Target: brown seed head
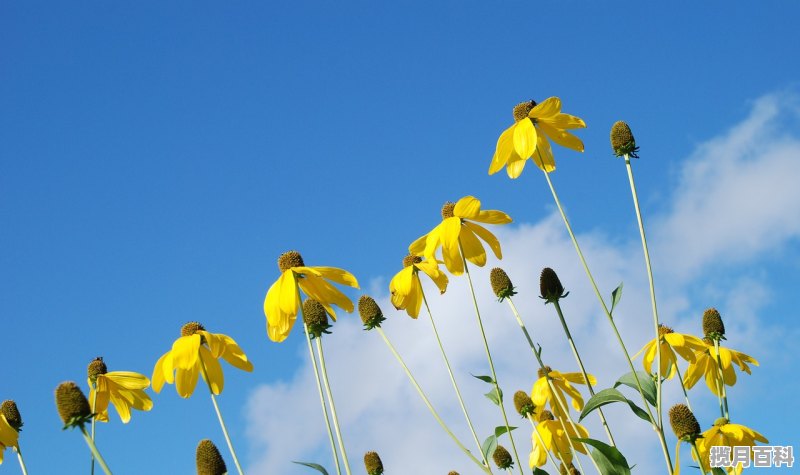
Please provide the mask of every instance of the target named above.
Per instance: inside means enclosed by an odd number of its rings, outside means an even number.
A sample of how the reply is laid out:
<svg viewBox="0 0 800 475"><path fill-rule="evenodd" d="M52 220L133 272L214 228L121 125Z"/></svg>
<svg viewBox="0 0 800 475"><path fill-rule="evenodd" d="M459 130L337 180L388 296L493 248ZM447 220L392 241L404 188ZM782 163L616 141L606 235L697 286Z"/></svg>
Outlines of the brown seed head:
<svg viewBox="0 0 800 475"><path fill-rule="evenodd" d="M278 266L280 271L284 272L289 269L295 267L304 267L304 262L302 256L296 251L292 250L284 253L279 256L278 261Z"/></svg>
<svg viewBox="0 0 800 475"><path fill-rule="evenodd" d="M497 267L490 270L490 284L496 296L501 300L512 296L516 294L512 283L508 275L502 268Z"/></svg>
<svg viewBox="0 0 800 475"><path fill-rule="evenodd" d="M408 267L412 265L420 263L422 261L422 257L409 254L403 259L403 268Z"/></svg>
<svg viewBox="0 0 800 475"><path fill-rule="evenodd" d="M181 337L189 336L193 335L199 331L206 331L203 325L197 322L189 322L183 325L181 329Z"/></svg>
<svg viewBox="0 0 800 475"><path fill-rule="evenodd" d="M359 298L358 305L358 309L360 317L364 325L367 330L377 327L385 320L382 311L373 298L367 295L363 295Z"/></svg>
<svg viewBox="0 0 800 475"><path fill-rule="evenodd" d="M448 472L448 475L461 475L457 472L455 471L452 471Z"/></svg>
<svg viewBox="0 0 800 475"><path fill-rule="evenodd" d="M5 400L0 405L0 414L5 415L6 420L18 433L23 425L23 422L15 401L11 400Z"/></svg>
<svg viewBox="0 0 800 475"><path fill-rule="evenodd" d="M669 411L669 418L671 426L677 438L681 440L692 441L700 435L701 431L700 425L691 410L684 404L675 404Z"/></svg>
<svg viewBox="0 0 800 475"><path fill-rule="evenodd" d="M535 407L530 396L524 391L519 390L515 392L513 399L515 407L517 411L522 417L526 418L535 411Z"/></svg>
<svg viewBox="0 0 800 475"><path fill-rule="evenodd" d="M493 459L497 467L504 470L513 467L513 460L510 454L507 449L500 445L498 445L495 450L493 454Z"/></svg>
<svg viewBox="0 0 800 475"><path fill-rule="evenodd" d="M196 450L196 463L198 475L224 475L227 471L227 467L218 449L212 441L207 439L203 439L198 444Z"/></svg>
<svg viewBox="0 0 800 475"><path fill-rule="evenodd" d="M629 155L633 157L637 158L638 147L636 147L636 143L630 128L624 121L618 121L613 124L610 135L611 144L613 152L617 156Z"/></svg>
<svg viewBox="0 0 800 475"><path fill-rule="evenodd" d="M304 301L302 309L303 311L303 320L309 327L321 325L323 326L328 325L328 315L323 305L316 300L309 298Z"/></svg>
<svg viewBox="0 0 800 475"><path fill-rule="evenodd" d="M515 122L519 122L521 120L528 117L528 115L533 108L535 107L536 103L532 101L522 102L513 107L513 114Z"/></svg>
<svg viewBox="0 0 800 475"><path fill-rule="evenodd" d="M541 293L540 298L544 299L547 303L556 302L567 295L564 291L564 288L554 270L548 267L547 267L542 270L540 277L540 289Z"/></svg>
<svg viewBox="0 0 800 475"><path fill-rule="evenodd" d="M714 340L724 339L725 329L720 313L714 308L710 308L704 311L702 319L702 327L705 337Z"/></svg>
<svg viewBox="0 0 800 475"><path fill-rule="evenodd" d="M448 201L442 206L441 213L443 219L454 217L454 213L455 203L453 202Z"/></svg>
<svg viewBox="0 0 800 475"><path fill-rule="evenodd" d="M68 426L85 422L85 419L90 418L91 412L88 401L78 385L70 381L61 383L56 389L55 394L56 405L59 414L64 424Z"/></svg>
<svg viewBox="0 0 800 475"><path fill-rule="evenodd" d="M364 462L366 470L368 475L382 475L384 472L384 468L381 460L378 454L374 451L370 451L365 453L364 458Z"/></svg>
<svg viewBox="0 0 800 475"><path fill-rule="evenodd" d="M90 381L91 381L93 385L96 381L98 376L107 373L107 367L104 362L102 357L97 357L88 364L87 370L87 374Z"/></svg>
<svg viewBox="0 0 800 475"><path fill-rule="evenodd" d="M659 324L658 329L658 333L659 337L661 337L667 334L674 333L674 330L670 327L663 324Z"/></svg>

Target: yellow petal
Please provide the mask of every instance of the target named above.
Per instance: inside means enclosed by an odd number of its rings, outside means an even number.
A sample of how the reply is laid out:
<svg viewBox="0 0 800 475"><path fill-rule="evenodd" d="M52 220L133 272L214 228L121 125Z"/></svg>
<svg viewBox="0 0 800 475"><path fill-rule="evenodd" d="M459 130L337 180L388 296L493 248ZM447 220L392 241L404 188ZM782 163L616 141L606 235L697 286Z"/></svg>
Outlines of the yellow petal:
<svg viewBox="0 0 800 475"><path fill-rule="evenodd" d="M199 365L196 365L188 369L176 368L175 375L175 382L177 393L183 398L189 398L193 392L197 382L199 373Z"/></svg>
<svg viewBox="0 0 800 475"><path fill-rule="evenodd" d="M513 134L514 149L517 155L522 158L527 158L532 155L537 146L537 132L531 120L524 119L516 123Z"/></svg>
<svg viewBox="0 0 800 475"><path fill-rule="evenodd" d="M310 297L318 301L324 305L336 305L348 312L354 311L354 304L344 294L322 278L312 275L308 275L299 281L300 288Z"/></svg>
<svg viewBox="0 0 800 475"><path fill-rule="evenodd" d="M96 390L90 386L89 402L92 413L96 413L95 420L102 422L108 422L108 414L107 410L109 403L109 392L107 383L105 381L101 381L103 378L103 374L97 377L97 390Z"/></svg>
<svg viewBox="0 0 800 475"><path fill-rule="evenodd" d="M465 222L462 229L460 240L463 251L464 258L471 262L479 267L483 267L486 263L486 254L485 249L472 230L467 227L467 223Z"/></svg>
<svg viewBox="0 0 800 475"><path fill-rule="evenodd" d="M527 159L518 158L518 159L509 160L507 168L507 174L511 179L515 179L519 177L524 169Z"/></svg>
<svg viewBox="0 0 800 475"><path fill-rule="evenodd" d="M434 261L428 261L426 260L416 265L417 268L421 270L430 277L437 287L441 294L445 293L448 283L448 277L439 269L438 264Z"/></svg>
<svg viewBox="0 0 800 475"><path fill-rule="evenodd" d="M297 278L294 271L290 270L284 271L278 281L278 296L280 309L285 314L292 315L296 315L299 309L299 295L297 290L296 281Z"/></svg>
<svg viewBox="0 0 800 475"><path fill-rule="evenodd" d="M529 112L528 117L538 119L556 116L556 115L560 113L561 107L561 100L557 97L551 97L538 104Z"/></svg>
<svg viewBox="0 0 800 475"><path fill-rule="evenodd" d="M465 196L458 200L453 210L454 217L469 219L474 219L480 213L481 203L479 200L472 196Z"/></svg>
<svg viewBox="0 0 800 475"><path fill-rule="evenodd" d="M472 219L475 221L487 224L507 224L512 222L512 218L504 212L497 210L486 210L480 212L478 216Z"/></svg>
<svg viewBox="0 0 800 475"><path fill-rule="evenodd" d="M414 266L409 266L397 273L390 283L390 291L404 296L409 294L411 292L414 269Z"/></svg>
<svg viewBox="0 0 800 475"><path fill-rule="evenodd" d="M409 253L412 255L419 256L423 255L425 248L428 235L429 234L425 234L414 241L409 247Z"/></svg>
<svg viewBox="0 0 800 475"><path fill-rule="evenodd" d="M483 227L477 224L473 223L464 223L464 227L475 233L479 237L489 245L495 255L498 259L502 259L502 253L499 241L497 239L492 233Z"/></svg>
<svg viewBox="0 0 800 475"><path fill-rule="evenodd" d="M514 148L513 135L514 125L512 125L502 133L498 139L495 152L489 168L488 174L492 175L500 170L513 158L520 158L516 153Z"/></svg>
<svg viewBox="0 0 800 475"><path fill-rule="evenodd" d="M197 363L198 353L198 349L200 345L201 338L199 334L195 334L187 336L183 336L179 338L174 342L171 353L172 354L173 364L176 368L188 369L192 367Z"/></svg>
<svg viewBox="0 0 800 475"><path fill-rule="evenodd" d="M555 116L545 120L558 129L570 129L585 128L586 126L585 122L578 117L568 114L560 113Z"/></svg>
<svg viewBox="0 0 800 475"><path fill-rule="evenodd" d="M550 173L556 169L556 167L551 147L549 142L544 134L540 134L536 152L533 157L533 160L539 168L546 172Z"/></svg>
<svg viewBox="0 0 800 475"><path fill-rule="evenodd" d="M104 375L105 378L122 387L128 389L146 389L150 384L150 380L145 376L139 373L124 371L116 371L112 372L109 372Z"/></svg>
<svg viewBox="0 0 800 475"><path fill-rule="evenodd" d="M444 244L442 247L442 253L446 267L450 273L457 276L463 274L464 270L463 262L457 239L455 243L448 245Z"/></svg>
<svg viewBox="0 0 800 475"><path fill-rule="evenodd" d="M236 342L230 337L226 335L218 334L218 337L224 341L224 351L221 356L226 362L239 369L249 372L253 370L253 364L248 359L246 355Z"/></svg>
<svg viewBox="0 0 800 475"><path fill-rule="evenodd" d="M201 364L203 364L205 368L204 380L206 380L210 386L212 391L215 395L219 395L222 391L224 387L224 378L222 369L219 362L205 347L201 347L199 353Z"/></svg>
<svg viewBox="0 0 800 475"><path fill-rule="evenodd" d="M580 152L584 152L584 146L581 140L572 134L563 130L553 127L545 121L541 121L538 125L547 136L561 146L575 150Z"/></svg>
<svg viewBox="0 0 800 475"><path fill-rule="evenodd" d="M349 286L355 288L359 288L359 285L355 277L350 273L342 269L333 267L324 267L316 266L314 267L302 267L297 269L299 270L310 269L318 275L322 277L340 284Z"/></svg>

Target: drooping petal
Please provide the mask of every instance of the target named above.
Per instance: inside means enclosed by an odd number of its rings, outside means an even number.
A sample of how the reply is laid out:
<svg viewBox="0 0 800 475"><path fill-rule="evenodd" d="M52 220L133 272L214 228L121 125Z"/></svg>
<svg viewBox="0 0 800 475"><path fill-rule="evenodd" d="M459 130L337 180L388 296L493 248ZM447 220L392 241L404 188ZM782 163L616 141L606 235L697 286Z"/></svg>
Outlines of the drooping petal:
<svg viewBox="0 0 800 475"><path fill-rule="evenodd" d="M297 290L296 281L297 277L292 269L283 272L278 281L278 298L280 308L284 314L292 315L296 315L299 310L299 295Z"/></svg>
<svg viewBox="0 0 800 475"><path fill-rule="evenodd" d="M559 113L556 116L541 120L550 123L554 127L560 129L568 129L586 128L586 125L584 121L578 117L569 114Z"/></svg>
<svg viewBox="0 0 800 475"><path fill-rule="evenodd" d="M187 336L183 336L179 338L174 342L171 353L172 354L173 364L176 368L185 369L191 368L197 363L198 353L198 348L200 347L201 337L199 334L195 334Z"/></svg>
<svg viewBox="0 0 800 475"><path fill-rule="evenodd" d="M183 398L187 398L191 396L196 386L200 371L199 364L188 369L176 368L175 375L175 384L178 394Z"/></svg>
<svg viewBox="0 0 800 475"><path fill-rule="evenodd" d="M126 389L144 389L150 386L150 380L145 376L139 373L124 371L115 371L113 372L109 372L103 375L105 378Z"/></svg>
<svg viewBox="0 0 800 475"><path fill-rule="evenodd" d="M561 100L557 97L550 97L533 107L527 117L537 119L553 117L560 113L561 109Z"/></svg>
<svg viewBox="0 0 800 475"><path fill-rule="evenodd" d="M354 306L351 300L340 291L322 278L311 275L307 275L299 281L300 288L310 297L318 301L324 305L336 305L348 312L353 312ZM335 318L335 314L330 315Z"/></svg>
<svg viewBox="0 0 800 475"><path fill-rule="evenodd" d="M534 152L537 146L537 131L530 119L523 119L515 124L514 128L513 137L514 150L519 157L524 158L530 157Z"/></svg>
<svg viewBox="0 0 800 475"><path fill-rule="evenodd" d="M159 394L165 382L172 383L172 373L171 352L167 352L159 358L154 368L152 378L152 389ZM168 364L164 363L169 360ZM167 372L167 365L169 369Z"/></svg>
<svg viewBox="0 0 800 475"><path fill-rule="evenodd" d="M451 245L443 244L442 249L442 253L446 267L450 273L457 276L463 274L464 270L463 262L457 241Z"/></svg>
<svg viewBox="0 0 800 475"><path fill-rule="evenodd" d="M221 356L226 362L239 369L249 372L253 370L253 364L249 360L246 355L236 342L231 337L221 334L216 335L224 342L224 351Z"/></svg>
<svg viewBox="0 0 800 475"><path fill-rule="evenodd" d="M122 397L122 394L116 391L111 391L109 394L110 400L123 423L128 423L131 417L130 402L126 398Z"/></svg>
<svg viewBox="0 0 800 475"><path fill-rule="evenodd" d="M478 216L471 220L487 224L507 224L512 222L512 218L504 212L497 210L485 210L480 212Z"/></svg>
<svg viewBox="0 0 800 475"><path fill-rule="evenodd" d="M536 152L533 156L533 160L540 169L549 173L556 169L555 161L550 144L545 134L539 134L539 140Z"/></svg>
<svg viewBox="0 0 800 475"><path fill-rule="evenodd" d="M433 259L437 249L442 242L442 233L445 226L446 220L443 220L426 235L425 247L424 248L422 254L426 259Z"/></svg>
<svg viewBox="0 0 800 475"><path fill-rule="evenodd" d="M473 196L465 196L458 200L453 210L454 217L469 219L474 219L479 215L481 208L481 202Z"/></svg>
<svg viewBox="0 0 800 475"><path fill-rule="evenodd" d="M531 397L533 404L537 407L543 407L546 403L549 398L550 394L550 389L546 378L543 377L538 379L534 384L531 393Z"/></svg>
<svg viewBox="0 0 800 475"><path fill-rule="evenodd" d="M430 260L425 260L415 265L415 267L419 269L431 278L439 290L441 294L445 293L448 283L448 277L440 270L436 261Z"/></svg>
<svg viewBox="0 0 800 475"><path fill-rule="evenodd" d="M267 292L264 303L264 313L269 324L273 325L277 325L282 321L286 320L288 316L280 307L280 278L275 282L274 282Z"/></svg>
<svg viewBox="0 0 800 475"><path fill-rule="evenodd" d="M304 270L309 270L319 276L337 283L343 285L355 288L360 288L356 278L350 273L342 269L333 267L328 267L317 266L313 267L301 267L296 269L301 272Z"/></svg>
<svg viewBox="0 0 800 475"><path fill-rule="evenodd" d="M412 265L404 268L394 276L390 282L390 291L393 294L408 295L411 291L414 268Z"/></svg>
<svg viewBox="0 0 800 475"><path fill-rule="evenodd" d="M98 375L97 382L97 390L90 385L89 403L92 413L95 413L95 420L102 422L108 422L108 418L109 392L108 385L103 379L102 381L104 375Z"/></svg>
<svg viewBox="0 0 800 475"><path fill-rule="evenodd" d="M0 414L0 462L2 462L2 457L5 447L13 447L17 446L19 434L8 422L4 415Z"/></svg>
<svg viewBox="0 0 800 475"><path fill-rule="evenodd" d="M204 347L200 347L199 356L201 363L205 368L205 374L201 374L210 386L212 391L215 395L219 395L222 391L224 387L224 377L221 365L217 359L213 357L210 351Z"/></svg>
<svg viewBox="0 0 800 475"><path fill-rule="evenodd" d="M518 159L509 160L507 168L507 173L510 179L514 179L518 178L521 174L526 164L527 159L518 158Z"/></svg>
<svg viewBox="0 0 800 475"><path fill-rule="evenodd" d="M460 241L465 259L482 268L486 263L486 254L485 249L472 230L467 227L467 223L462 224L462 231L460 237Z"/></svg>
<svg viewBox="0 0 800 475"><path fill-rule="evenodd" d="M564 130L555 128L545 121L540 121L538 126L547 136L561 146L580 152L584 152L584 147L583 143L579 138Z"/></svg>
<svg viewBox="0 0 800 475"><path fill-rule="evenodd" d="M473 223L464 223L464 227L472 231L479 237L489 245L492 250L494 254L498 259L502 259L502 253L499 241L497 239L492 233L483 227L477 224Z"/></svg>
<svg viewBox="0 0 800 475"><path fill-rule="evenodd" d="M514 125L512 125L502 133L498 139L495 152L487 174L491 175L496 173L504 167L512 158L520 158L515 152L513 138Z"/></svg>

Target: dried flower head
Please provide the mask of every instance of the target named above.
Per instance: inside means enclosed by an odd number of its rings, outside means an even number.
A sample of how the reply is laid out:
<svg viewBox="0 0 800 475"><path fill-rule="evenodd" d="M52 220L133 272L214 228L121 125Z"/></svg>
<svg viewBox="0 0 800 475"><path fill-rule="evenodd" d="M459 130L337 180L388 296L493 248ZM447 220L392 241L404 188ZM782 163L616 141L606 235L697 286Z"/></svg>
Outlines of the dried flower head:
<svg viewBox="0 0 800 475"><path fill-rule="evenodd" d="M554 270L548 267L547 267L542 270L540 277L540 289L541 293L540 298L544 299L548 303L558 302L562 298L566 297L569 293L564 291L565 290Z"/></svg>
<svg viewBox="0 0 800 475"><path fill-rule="evenodd" d="M505 470L513 467L513 460L510 454L507 449L500 445L498 445L495 450L493 454L493 459L498 468Z"/></svg>
<svg viewBox="0 0 800 475"><path fill-rule="evenodd" d="M207 439L203 439L198 444L196 450L196 463L198 475L222 475L227 473L227 467L218 449L212 441Z"/></svg>
<svg viewBox="0 0 800 475"><path fill-rule="evenodd" d="M91 420L92 416L91 410L88 401L78 385L70 381L61 383L56 389L55 394L56 405L59 414L64 424L64 429L79 426Z"/></svg>
<svg viewBox="0 0 800 475"><path fill-rule="evenodd" d="M381 460L378 454L374 451L370 451L365 453L364 458L364 462L366 470L368 475L382 475L384 472L384 468Z"/></svg>

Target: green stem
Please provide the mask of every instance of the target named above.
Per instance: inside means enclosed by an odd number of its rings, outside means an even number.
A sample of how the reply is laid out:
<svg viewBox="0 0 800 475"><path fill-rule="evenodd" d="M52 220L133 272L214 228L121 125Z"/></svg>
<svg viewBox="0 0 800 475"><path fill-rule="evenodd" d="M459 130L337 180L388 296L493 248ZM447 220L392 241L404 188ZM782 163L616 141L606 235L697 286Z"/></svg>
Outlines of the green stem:
<svg viewBox="0 0 800 475"><path fill-rule="evenodd" d="M16 447L14 447L14 451L16 452L20 467L23 475L28 475L27 469L18 443Z"/></svg>
<svg viewBox="0 0 800 475"><path fill-rule="evenodd" d="M698 461L700 470L704 475L706 474L706 470L698 448L697 449L696 441L691 441L692 449Z"/></svg>
<svg viewBox="0 0 800 475"><path fill-rule="evenodd" d="M304 328L310 356L320 399L323 414L331 447L332 453L334 459L337 475L341 475L340 463L329 418L328 413L318 369L309 331L307 326L304 321Z"/></svg>
<svg viewBox="0 0 800 475"><path fill-rule="evenodd" d="M715 338L714 343L718 368L718 374L720 382L722 399L723 404L724 408L724 417L730 421L726 389L725 386L723 371L721 360L720 351L719 340Z"/></svg>
<svg viewBox="0 0 800 475"><path fill-rule="evenodd" d="M525 336L541 370L545 371L545 366L541 358L540 352L536 350L535 345L514 303L510 296L506 299L519 325ZM557 395L558 394L550 376L547 373L546 380L555 404L564 415L576 434L580 433L577 429L576 424L572 419L568 408ZM581 473L585 473L579 458L578 453L571 438L567 436L568 442L578 464L578 467ZM557 418L566 434L569 433L563 418ZM589 457L598 473L602 473L600 468L594 458Z"/></svg>
<svg viewBox="0 0 800 475"><path fill-rule="evenodd" d="M199 358L202 374L209 390L214 408L222 429L222 431L235 465L239 474L243 475L243 471L241 467L230 438L223 418L210 383L206 368L202 358Z"/></svg>
<svg viewBox="0 0 800 475"><path fill-rule="evenodd" d="M342 435L339 426L337 414L328 378L322 345L321 336L316 339L316 347L320 362L321 373L329 405L330 405L332 419L335 432L347 475L351 475L351 471Z"/></svg>
<svg viewBox="0 0 800 475"><path fill-rule="evenodd" d="M629 354L626 347L603 298L593 277L564 211L548 173L545 170L544 174L560 214L586 274L592 286L596 296L612 328L631 371L635 375L635 370ZM666 442L662 425L654 418L646 399L638 377L634 377L644 406L648 414L654 429L657 432L662 451L669 473L673 474L673 466Z"/></svg>
<svg viewBox="0 0 800 475"><path fill-rule="evenodd" d="M648 247L634 179L629 155L625 153L625 162L639 229L648 279L655 336L656 340L660 338L659 331L659 320L655 292L653 275ZM657 377L656 381L657 389L657 406L656 408L659 421L659 426L663 426L662 391L662 380L661 367L662 355L660 343L656 348L657 352Z"/></svg>
<svg viewBox="0 0 800 475"><path fill-rule="evenodd" d="M486 467L490 467L489 463L483 451L475 430L472 424L456 381L447 356L437 330L432 313L426 298L426 297L420 281L420 288L425 306L430 318L431 325L438 345L449 375L452 385L454 389L461 408L467 422L475 443ZM419 278L415 272L415 276L418 280Z"/></svg>
<svg viewBox="0 0 800 475"><path fill-rule="evenodd" d="M686 404L690 411L692 410L687 391L684 384L682 375L679 366L676 361L675 367L679 383L683 392ZM666 343L672 348L668 341Z"/></svg>
<svg viewBox="0 0 800 475"><path fill-rule="evenodd" d="M79 427L90 450L94 456L98 463L105 473L107 475L112 475L111 471L102 457L83 424L80 424Z"/></svg>
<svg viewBox="0 0 800 475"><path fill-rule="evenodd" d="M95 412L97 393L96 383L93 383L93 387L94 391L91 403L91 409L92 413L96 413ZM92 441L95 441L95 434L96 416L92 417L91 426L91 437ZM94 456L93 452L91 456L90 469L90 474L94 475L95 462Z"/></svg>
<svg viewBox="0 0 800 475"><path fill-rule="evenodd" d="M459 237L458 242L459 250L461 255L470 290L479 328L480 330L484 347L491 371L496 393L498 395L499 403L507 433L509 437L520 474L524 473L522 468L513 436L510 427L501 394L498 380L489 348L487 339L482 322L474 288L469 271L468 264L464 255L463 247Z"/></svg>
<svg viewBox="0 0 800 475"><path fill-rule="evenodd" d="M579 366L586 383L591 396L595 395L594 391L587 372L578 351L567 325L559 302L556 299L553 303L571 348L574 356ZM611 431L604 414L601 408L598 408L598 413L605 430L612 446L616 447Z"/></svg>
<svg viewBox="0 0 800 475"><path fill-rule="evenodd" d="M458 439L444 422L433 407L430 401L414 377L411 372L385 334L381 327L375 327L392 353L403 368L406 374L429 410L439 424L463 452L486 473L491 474L490 468L474 457L472 454Z"/></svg>
<svg viewBox="0 0 800 475"><path fill-rule="evenodd" d="M553 465L555 472L553 473L559 473L559 469L558 464L552 454L551 451L547 450L546 446L542 437L538 430L538 427L531 414L528 414L527 418L531 424L538 439L542 446L545 450L549 459ZM566 467L567 465L564 461L560 451L557 446L556 454L557 452L560 462Z"/></svg>

